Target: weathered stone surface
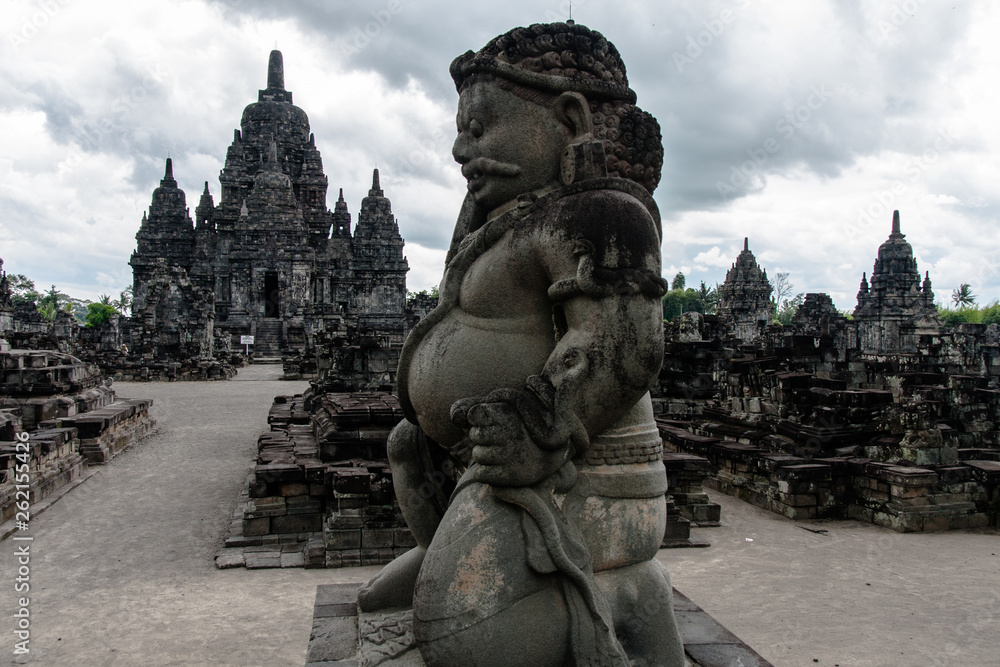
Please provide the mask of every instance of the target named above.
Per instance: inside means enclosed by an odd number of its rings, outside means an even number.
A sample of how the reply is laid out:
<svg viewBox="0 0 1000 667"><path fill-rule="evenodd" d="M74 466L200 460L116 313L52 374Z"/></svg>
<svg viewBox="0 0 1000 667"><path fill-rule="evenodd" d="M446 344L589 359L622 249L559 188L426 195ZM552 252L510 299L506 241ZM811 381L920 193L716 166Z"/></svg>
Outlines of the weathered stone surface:
<svg viewBox="0 0 1000 667"><path fill-rule="evenodd" d="M662 152L657 121L636 106L617 50L600 34L570 22L516 29L453 61L451 72L459 92L458 131L452 152L470 186L456 225L438 305L410 333L398 361L398 394L405 418L386 441L396 499L418 546L397 558L359 592L359 608L369 613L412 606L415 643L427 664L683 664L682 649L672 611L668 578L654 557L665 533L667 480L648 391L661 365L663 279L660 275L661 221L650 195L658 183ZM342 480L344 491L366 492L349 478ZM361 547L362 561L380 550ZM645 624L628 622L642 612Z"/></svg>

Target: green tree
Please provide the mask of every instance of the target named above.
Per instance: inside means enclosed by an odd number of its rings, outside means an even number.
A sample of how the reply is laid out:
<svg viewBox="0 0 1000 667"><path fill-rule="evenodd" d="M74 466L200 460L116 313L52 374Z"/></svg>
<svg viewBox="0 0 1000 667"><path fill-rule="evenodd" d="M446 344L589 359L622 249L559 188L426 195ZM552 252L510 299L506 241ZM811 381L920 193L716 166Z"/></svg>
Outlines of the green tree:
<svg viewBox="0 0 1000 667"><path fill-rule="evenodd" d="M684 290L686 286L686 278L682 272L678 272L675 276L671 282L671 290Z"/></svg>
<svg viewBox="0 0 1000 667"><path fill-rule="evenodd" d="M719 298L718 293L718 285L710 289L702 280L697 291L699 300L702 306L699 312L708 313L714 313L718 305Z"/></svg>
<svg viewBox="0 0 1000 667"><path fill-rule="evenodd" d="M669 320L682 314L688 312L704 312L704 305L699 296L699 292L691 288L685 289L673 289L667 292L663 298L663 314L664 320Z"/></svg>
<svg viewBox="0 0 1000 667"><path fill-rule="evenodd" d="M118 299L111 300L110 303L118 312L124 316L130 316L133 302L133 289L131 285L120 292Z"/></svg>
<svg viewBox="0 0 1000 667"><path fill-rule="evenodd" d="M962 283L959 287L952 292L952 300L956 307L962 307L975 305L976 297L972 292L970 284L966 283Z"/></svg>
<svg viewBox="0 0 1000 667"><path fill-rule="evenodd" d="M22 274L8 274L8 280L12 293L12 298L14 305L29 303L36 303L41 299L41 295L37 290L34 282Z"/></svg>
<svg viewBox="0 0 1000 667"><path fill-rule="evenodd" d="M995 300L980 309L981 314L981 318L980 320L982 324L1000 324L1000 302Z"/></svg>
<svg viewBox="0 0 1000 667"><path fill-rule="evenodd" d="M777 311L775 317L775 322L785 325L791 324L792 320L804 301L804 293L800 293L789 299L785 299L780 307Z"/></svg>
<svg viewBox="0 0 1000 667"><path fill-rule="evenodd" d="M88 311L86 317L86 327L95 327L105 323L110 320L113 316L119 313L110 303L98 302L88 304Z"/></svg>

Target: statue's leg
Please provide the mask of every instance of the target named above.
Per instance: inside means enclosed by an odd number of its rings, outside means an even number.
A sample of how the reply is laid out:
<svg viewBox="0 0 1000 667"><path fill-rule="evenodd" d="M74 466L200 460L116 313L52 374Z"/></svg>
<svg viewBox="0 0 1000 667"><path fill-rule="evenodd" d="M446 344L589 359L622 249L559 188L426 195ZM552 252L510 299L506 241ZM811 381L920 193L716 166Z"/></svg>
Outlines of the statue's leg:
<svg viewBox="0 0 1000 667"><path fill-rule="evenodd" d="M393 429L387 443L388 456L391 467L395 492L404 518L418 545L394 560L360 589L358 599L359 608L363 611L374 611L391 608L407 607L411 605L413 588L427 549L441 520L449 489L445 488L449 480L439 471L434 471L433 457L430 447L435 447L416 425L404 420Z"/></svg>
<svg viewBox="0 0 1000 667"><path fill-rule="evenodd" d="M684 667L685 663L683 646L674 616L672 588L667 570L658 560L652 560L625 567L602 571L595 575L596 582L611 606L616 633L631 660L634 667Z"/></svg>
<svg viewBox="0 0 1000 667"><path fill-rule="evenodd" d="M540 574L529 567L521 509L497 499L488 484L472 483L457 492L442 521L424 560L414 595L414 631L422 658L431 667L513 667L521 665L535 667L562 667L568 654L569 623L561 576L557 574Z"/></svg>

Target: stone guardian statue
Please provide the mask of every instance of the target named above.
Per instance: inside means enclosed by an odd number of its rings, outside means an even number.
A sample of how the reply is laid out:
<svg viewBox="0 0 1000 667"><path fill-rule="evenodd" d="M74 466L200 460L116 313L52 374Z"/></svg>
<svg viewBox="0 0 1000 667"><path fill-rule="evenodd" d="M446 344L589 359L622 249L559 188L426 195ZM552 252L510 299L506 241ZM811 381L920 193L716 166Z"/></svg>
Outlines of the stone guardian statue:
<svg viewBox="0 0 1000 667"><path fill-rule="evenodd" d="M618 50L599 33L571 22L516 28L455 59L450 70L459 93L454 156L469 184L440 285L440 305L413 329L400 358L398 390L406 418L390 435L389 454L398 502L419 546L394 561L359 591L361 612L412 607L413 632L422 660L430 666L563 666L684 665L683 649L674 620L669 576L655 557L664 533L666 477L648 390L659 372L663 350L661 297L668 287L660 275L661 224L651 194L659 180L663 154L658 122L636 106Z"/></svg>

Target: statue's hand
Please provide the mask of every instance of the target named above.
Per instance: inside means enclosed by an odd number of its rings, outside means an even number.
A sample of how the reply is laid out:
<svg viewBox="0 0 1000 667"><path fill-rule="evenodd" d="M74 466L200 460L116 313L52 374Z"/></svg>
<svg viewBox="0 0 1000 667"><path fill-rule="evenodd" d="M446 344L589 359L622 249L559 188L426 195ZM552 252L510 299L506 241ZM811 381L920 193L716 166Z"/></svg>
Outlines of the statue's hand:
<svg viewBox="0 0 1000 667"><path fill-rule="evenodd" d="M477 465L476 480L499 486L516 487L532 486L544 480L560 469L569 456L569 445L552 450L543 449L531 438L517 409L510 401L498 400L492 395L484 398L462 399L453 404L451 411L452 421L457 425L467 430L472 447L472 463Z"/></svg>

